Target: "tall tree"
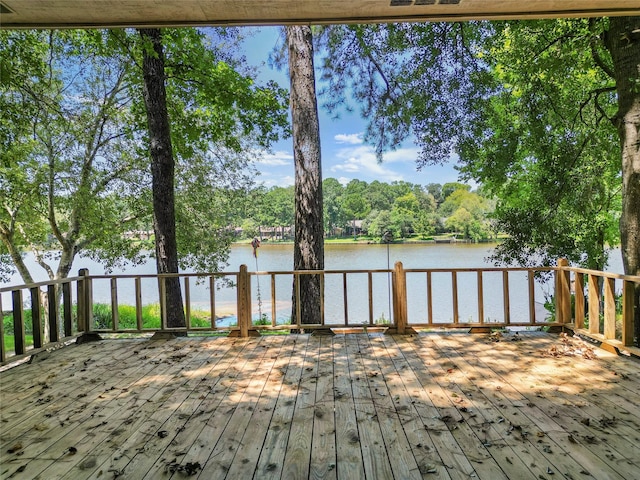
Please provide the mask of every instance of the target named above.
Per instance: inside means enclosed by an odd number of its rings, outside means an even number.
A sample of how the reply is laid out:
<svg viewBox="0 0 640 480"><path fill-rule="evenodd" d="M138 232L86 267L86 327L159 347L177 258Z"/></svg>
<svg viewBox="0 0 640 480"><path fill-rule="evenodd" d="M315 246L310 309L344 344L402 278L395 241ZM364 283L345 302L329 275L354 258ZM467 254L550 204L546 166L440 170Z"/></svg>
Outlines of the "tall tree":
<svg viewBox="0 0 640 480"><path fill-rule="evenodd" d="M312 35L311 28L307 26L287 26L286 32L290 81L290 102L293 137L295 173L295 225L294 270L324 270L323 209L320 140L318 113L316 95ZM321 275L299 275L301 323L321 324ZM296 288L294 283L294 299L293 315L295 319L297 310Z"/></svg>
<svg viewBox="0 0 640 480"><path fill-rule="evenodd" d="M175 216L175 191L174 187L175 169L166 99L164 57L161 31L157 29L140 29L139 32L143 42L143 95L149 132L149 150L151 161L153 207L153 225L155 237L156 267L158 274L174 274L179 272ZM168 327L182 327L186 325L179 278L170 277L165 279L166 299L166 319Z"/></svg>
<svg viewBox="0 0 640 480"><path fill-rule="evenodd" d="M605 70L614 77L617 92L618 110L612 120L618 132L622 157L622 213L620 223L624 268L626 273L632 275L640 275L640 87L640 17L618 17L610 19L608 28L602 34L604 43L610 54L613 68L609 69L600 62ZM635 284L635 342L640 345L640 284Z"/></svg>
<svg viewBox="0 0 640 480"><path fill-rule="evenodd" d="M131 230L150 230L152 223L152 200L149 158L147 121L142 96L142 40L137 31L0 31L0 187L0 235L0 255L9 261L0 266L3 276L18 269L27 283L34 277L21 260L25 250L30 250L51 279L66 276L76 255L90 256L108 269L122 265L125 260L140 261L149 254L149 245L124 234ZM252 164L256 151L265 149L288 129L286 91L273 85L259 86L241 60L230 57L236 34L217 30L175 29L163 31L167 99L176 172L176 230L180 268L215 272L226 260L232 235L228 232L231 214L243 205L245 192L255 176Z"/></svg>
<svg viewBox="0 0 640 480"><path fill-rule="evenodd" d="M133 131L127 78L132 68L117 55L104 55L105 32L59 31L2 31L0 35L0 70L2 74L0 102L0 191L0 229L1 251L7 253L25 283L33 283L34 276L23 260L24 251L30 251L49 279L65 278L70 272L74 260L79 253L96 257L108 267L123 258L137 261L140 247L125 238L125 231L137 228L144 213L142 188L144 175L141 162L132 152Z"/></svg>

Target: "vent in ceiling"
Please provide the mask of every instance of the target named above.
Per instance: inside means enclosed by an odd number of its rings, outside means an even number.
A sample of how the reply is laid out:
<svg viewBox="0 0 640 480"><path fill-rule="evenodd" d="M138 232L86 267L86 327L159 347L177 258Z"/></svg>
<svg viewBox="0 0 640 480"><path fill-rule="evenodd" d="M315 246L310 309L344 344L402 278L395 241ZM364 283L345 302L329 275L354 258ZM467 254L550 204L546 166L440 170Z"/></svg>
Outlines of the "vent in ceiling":
<svg viewBox="0 0 640 480"><path fill-rule="evenodd" d="M455 5L459 4L461 0L391 0L390 6L409 6L414 5L419 6L440 4L438 5Z"/></svg>
<svg viewBox="0 0 640 480"><path fill-rule="evenodd" d="M14 12L11 10L2 3L0 3L0 14L10 14Z"/></svg>

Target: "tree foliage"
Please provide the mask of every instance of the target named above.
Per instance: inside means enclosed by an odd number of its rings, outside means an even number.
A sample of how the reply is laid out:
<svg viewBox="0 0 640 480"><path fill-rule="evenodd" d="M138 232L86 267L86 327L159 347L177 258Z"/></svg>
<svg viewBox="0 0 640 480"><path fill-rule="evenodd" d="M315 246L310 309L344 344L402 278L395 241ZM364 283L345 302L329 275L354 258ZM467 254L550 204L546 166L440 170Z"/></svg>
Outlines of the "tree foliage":
<svg viewBox="0 0 640 480"><path fill-rule="evenodd" d="M499 200L494 214L496 227L510 236L496 252L495 260L508 263L554 262L560 255L596 268L605 264L605 247L618 241L615 227L620 206L620 152L615 131L608 120L615 113L616 87L611 78L612 67L603 40L609 20L567 19L563 20L371 25L325 27L322 38L325 49L324 78L329 82L327 107L333 112L352 96L361 107L362 116L368 120L366 140L374 144L381 159L384 149L394 148L407 138L413 138L421 149L418 166L449 159L454 151L459 155L463 178L482 184L489 196ZM433 191L439 203L457 193L455 183ZM444 213L452 216L458 207L448 202Z"/></svg>
<svg viewBox="0 0 640 480"><path fill-rule="evenodd" d="M0 254L9 255L26 282L31 275L20 261L26 248L33 251L50 278L66 276L77 254L89 255L110 268L124 261L138 261L149 245L128 237L125 232L151 229L151 197L147 134L141 92L142 43L133 31L0 31L0 90L1 193L0 234L2 241ZM176 191L178 246L181 266L214 271L223 260L232 235L225 234L232 211L241 208L238 191L247 191L252 179L251 163L257 152L288 132L286 112L286 92L274 85L258 85L231 48L238 35L232 30L171 29L163 31L166 62L167 105L172 123L171 135L176 161ZM221 196L230 191L236 200L222 201Z"/></svg>

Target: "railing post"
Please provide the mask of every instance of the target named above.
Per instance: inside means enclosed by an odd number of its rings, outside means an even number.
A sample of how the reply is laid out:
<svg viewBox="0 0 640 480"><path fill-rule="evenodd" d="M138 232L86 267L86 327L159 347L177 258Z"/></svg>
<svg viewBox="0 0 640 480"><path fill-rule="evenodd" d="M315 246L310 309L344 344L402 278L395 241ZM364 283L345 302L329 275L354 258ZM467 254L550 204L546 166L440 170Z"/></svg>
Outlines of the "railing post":
<svg viewBox="0 0 640 480"><path fill-rule="evenodd" d="M92 287L88 269L84 268L79 270L78 276L83 278L78 281L77 288L78 314L78 332L88 332L91 330L92 320Z"/></svg>
<svg viewBox="0 0 640 480"><path fill-rule="evenodd" d="M635 283L630 281L624 280L623 283L623 298L622 327L622 341L624 346L633 346L634 338L634 301Z"/></svg>
<svg viewBox="0 0 640 480"><path fill-rule="evenodd" d="M243 264L240 268L238 276L237 289L237 313L238 325L240 329L240 337L248 337L251 324L251 281L247 266Z"/></svg>
<svg viewBox="0 0 640 480"><path fill-rule="evenodd" d="M570 280L570 272L562 269L568 266L568 261L563 258L558 260L557 265L559 268L555 273L555 290L556 312L556 322L563 324L571 322L571 303Z"/></svg>
<svg viewBox="0 0 640 480"><path fill-rule="evenodd" d="M399 261L395 263L392 278L393 318L394 333L401 334L407 334L407 301L406 278L406 273L404 270L402 262Z"/></svg>

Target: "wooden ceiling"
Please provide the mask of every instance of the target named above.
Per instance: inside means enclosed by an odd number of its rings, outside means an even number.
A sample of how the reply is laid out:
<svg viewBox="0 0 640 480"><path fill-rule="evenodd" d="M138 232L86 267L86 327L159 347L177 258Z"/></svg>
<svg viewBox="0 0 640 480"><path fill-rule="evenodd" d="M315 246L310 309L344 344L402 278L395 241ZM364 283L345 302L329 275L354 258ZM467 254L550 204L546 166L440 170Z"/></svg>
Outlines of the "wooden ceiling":
<svg viewBox="0 0 640 480"><path fill-rule="evenodd" d="M381 22L394 21L449 21L473 19L506 19L634 15L640 15L640 0L389 0L25 0L0 0L0 28L22 28L124 27L133 26L260 25Z"/></svg>

